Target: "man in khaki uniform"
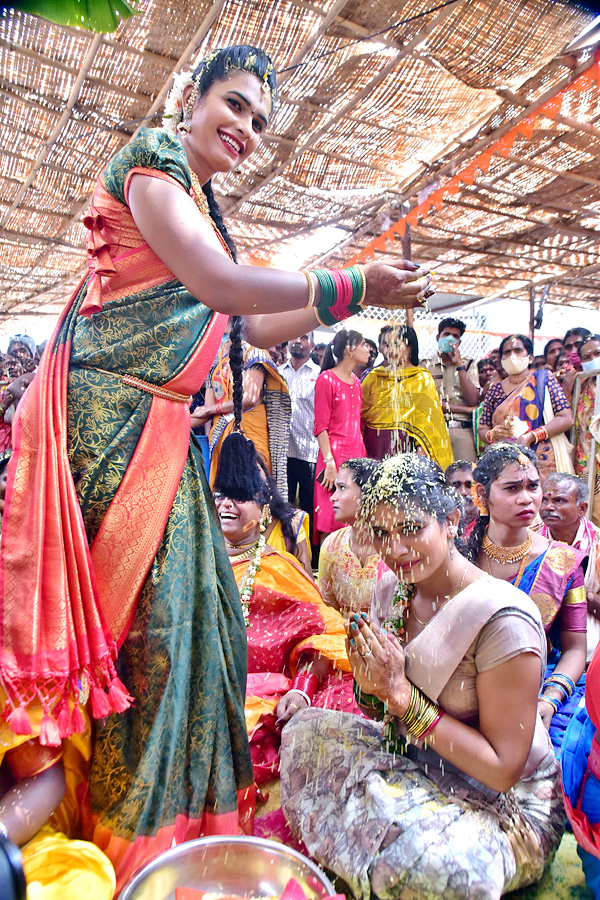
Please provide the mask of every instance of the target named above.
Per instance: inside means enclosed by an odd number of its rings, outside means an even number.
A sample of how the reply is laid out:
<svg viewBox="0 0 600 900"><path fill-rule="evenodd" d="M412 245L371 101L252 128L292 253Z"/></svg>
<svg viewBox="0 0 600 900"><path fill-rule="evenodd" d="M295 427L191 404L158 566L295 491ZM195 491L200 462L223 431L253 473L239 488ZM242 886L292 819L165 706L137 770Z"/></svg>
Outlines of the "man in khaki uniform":
<svg viewBox="0 0 600 900"><path fill-rule="evenodd" d="M480 391L477 365L474 360L462 357L460 353L460 342L466 328L463 322L454 318L445 318L439 324L437 337L438 341L438 350L432 358L421 360L421 366L427 369L434 378L440 397L448 428L455 460L476 461L476 456L472 425L472 412L480 403Z"/></svg>

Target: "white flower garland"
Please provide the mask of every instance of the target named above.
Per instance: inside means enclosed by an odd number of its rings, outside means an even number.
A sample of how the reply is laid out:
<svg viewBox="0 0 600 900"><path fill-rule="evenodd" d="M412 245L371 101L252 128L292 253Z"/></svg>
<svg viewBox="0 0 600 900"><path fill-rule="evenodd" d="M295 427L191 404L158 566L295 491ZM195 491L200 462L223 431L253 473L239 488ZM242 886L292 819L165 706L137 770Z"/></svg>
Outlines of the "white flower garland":
<svg viewBox="0 0 600 900"><path fill-rule="evenodd" d="M254 583L257 574L260 569L260 561L267 542L264 533L261 533L257 542L255 550L252 558L249 562L243 577L242 583L240 587L240 598L246 627L249 627L249 602L253 593Z"/></svg>
<svg viewBox="0 0 600 900"><path fill-rule="evenodd" d="M183 117L183 105L182 96L186 87L193 85L194 81L193 76L193 72L179 72L173 78L173 85L167 97L165 104L163 118L162 122L165 129L172 132L176 131L177 126L181 121Z"/></svg>

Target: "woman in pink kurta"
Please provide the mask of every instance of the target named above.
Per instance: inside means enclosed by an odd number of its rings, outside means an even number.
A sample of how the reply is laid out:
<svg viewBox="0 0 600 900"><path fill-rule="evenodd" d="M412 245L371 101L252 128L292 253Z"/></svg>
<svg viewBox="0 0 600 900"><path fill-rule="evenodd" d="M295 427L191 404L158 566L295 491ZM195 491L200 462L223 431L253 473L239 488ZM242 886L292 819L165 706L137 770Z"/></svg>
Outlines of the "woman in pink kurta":
<svg viewBox="0 0 600 900"><path fill-rule="evenodd" d="M314 516L313 523L315 543L322 535L330 533L342 527L342 523L336 522L331 502L338 467L349 459L366 456L361 430L361 384L353 372L356 365L367 363L369 354L369 346L359 332L342 330L338 331L326 350L321 371L315 386L315 420L314 433L319 444L319 452L315 470Z"/></svg>

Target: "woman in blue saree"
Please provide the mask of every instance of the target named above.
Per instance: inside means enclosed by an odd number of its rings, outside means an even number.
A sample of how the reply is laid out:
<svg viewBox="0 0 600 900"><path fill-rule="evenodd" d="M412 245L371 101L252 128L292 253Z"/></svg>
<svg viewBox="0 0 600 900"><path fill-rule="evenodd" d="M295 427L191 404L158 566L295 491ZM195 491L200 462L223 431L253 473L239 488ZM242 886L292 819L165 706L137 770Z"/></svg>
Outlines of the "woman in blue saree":
<svg viewBox="0 0 600 900"><path fill-rule="evenodd" d="M552 541L529 529L540 509L542 494L536 456L531 450L507 442L494 444L480 459L473 472L476 500L480 509L480 515L469 538L469 555L483 571L510 582L528 595L539 609L548 641L548 665L539 700L540 715L550 734L555 750L559 754L565 728L578 705L585 687L586 637L587 607L582 563L586 555L561 542Z"/></svg>

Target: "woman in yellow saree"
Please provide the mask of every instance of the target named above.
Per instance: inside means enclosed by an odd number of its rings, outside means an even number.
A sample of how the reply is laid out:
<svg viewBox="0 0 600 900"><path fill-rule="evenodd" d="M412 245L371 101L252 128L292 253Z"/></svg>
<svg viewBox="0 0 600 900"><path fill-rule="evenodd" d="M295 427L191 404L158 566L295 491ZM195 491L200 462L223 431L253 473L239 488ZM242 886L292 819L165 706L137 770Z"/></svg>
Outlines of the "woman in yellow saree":
<svg viewBox="0 0 600 900"><path fill-rule="evenodd" d="M85 724L85 731L64 742L62 747L43 747L38 740L15 735L4 721L0 721L0 832L21 847L23 869L27 883L27 900L79 900L85 896L98 900L112 900L116 882L114 870L108 858L92 842L69 839L78 830L80 815L80 801L85 784L91 751L91 731L88 719ZM0 688L0 700L7 699Z"/></svg>
<svg viewBox="0 0 600 900"><path fill-rule="evenodd" d="M364 441L368 456L378 460L401 451L410 451L423 453L433 459L444 469L454 461L448 431L433 378L426 370L418 366L418 341L416 333L410 326L403 325L390 331L382 340L384 364L376 367L367 374L362 385L362 416Z"/></svg>

